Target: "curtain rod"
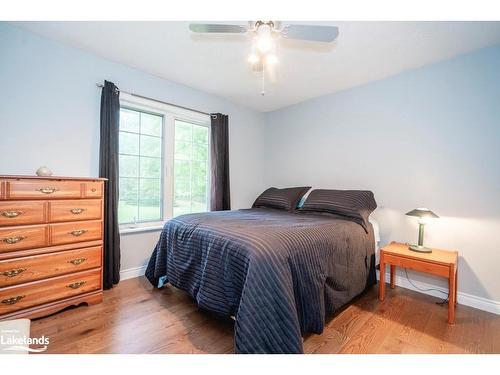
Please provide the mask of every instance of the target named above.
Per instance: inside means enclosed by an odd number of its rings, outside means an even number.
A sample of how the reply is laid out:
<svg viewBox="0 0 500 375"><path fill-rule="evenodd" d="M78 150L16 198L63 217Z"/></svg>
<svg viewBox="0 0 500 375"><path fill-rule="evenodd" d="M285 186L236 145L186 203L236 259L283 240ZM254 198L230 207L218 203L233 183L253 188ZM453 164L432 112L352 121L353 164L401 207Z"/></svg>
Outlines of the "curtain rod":
<svg viewBox="0 0 500 375"><path fill-rule="evenodd" d="M133 93L122 90L119 89L119 91L127 94L133 96L144 99L150 100L164 104L187 110L195 112L202 114L216 117L216 116L209 113L198 110L191 108L182 106L167 102L148 97ZM102 88L104 87L104 85L99 83L95 83L97 87Z"/></svg>

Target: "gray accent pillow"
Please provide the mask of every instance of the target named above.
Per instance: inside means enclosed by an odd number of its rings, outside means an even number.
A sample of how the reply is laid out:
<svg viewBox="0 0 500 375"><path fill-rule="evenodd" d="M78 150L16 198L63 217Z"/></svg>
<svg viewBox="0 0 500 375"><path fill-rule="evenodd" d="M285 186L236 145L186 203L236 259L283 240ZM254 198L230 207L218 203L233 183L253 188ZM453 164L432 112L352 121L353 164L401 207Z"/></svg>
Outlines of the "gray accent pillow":
<svg viewBox="0 0 500 375"><path fill-rule="evenodd" d="M252 208L266 207L286 210L291 212L295 210L299 201L302 197L311 187L300 187L286 188L280 189L272 187L263 192L256 200L253 205Z"/></svg>
<svg viewBox="0 0 500 375"><path fill-rule="evenodd" d="M305 212L319 212L335 214L350 218L357 222L368 232L369 224L368 219L370 214L378 207L371 191L357 190L338 190L316 189L311 192L302 206L298 211Z"/></svg>

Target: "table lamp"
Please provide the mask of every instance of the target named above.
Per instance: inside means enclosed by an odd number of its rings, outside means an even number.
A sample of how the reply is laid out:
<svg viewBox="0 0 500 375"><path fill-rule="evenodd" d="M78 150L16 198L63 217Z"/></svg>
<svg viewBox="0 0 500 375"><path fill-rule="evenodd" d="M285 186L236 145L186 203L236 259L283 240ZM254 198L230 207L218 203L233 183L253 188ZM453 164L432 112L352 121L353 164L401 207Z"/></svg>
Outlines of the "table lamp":
<svg viewBox="0 0 500 375"><path fill-rule="evenodd" d="M405 214L409 216L414 216L419 218L419 228L418 245L409 245L410 250L419 252L428 253L432 252L431 249L423 246L424 231L424 227L426 223L426 218L439 218L439 216L434 213L430 210L426 208L417 208Z"/></svg>

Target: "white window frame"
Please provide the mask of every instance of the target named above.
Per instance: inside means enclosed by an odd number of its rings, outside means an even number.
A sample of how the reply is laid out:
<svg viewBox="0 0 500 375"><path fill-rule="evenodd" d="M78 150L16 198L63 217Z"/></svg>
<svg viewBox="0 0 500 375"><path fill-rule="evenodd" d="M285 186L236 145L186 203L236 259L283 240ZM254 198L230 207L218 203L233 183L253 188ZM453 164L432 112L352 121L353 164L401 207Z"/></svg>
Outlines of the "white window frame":
<svg viewBox="0 0 500 375"><path fill-rule="evenodd" d="M208 132L209 136L208 143L209 147L208 164L208 186L210 186L210 144L211 146L210 131L211 121L210 116L197 112L128 94L122 92L120 95L120 106L134 110L142 111L163 116L162 143L163 143L162 166L162 186L163 190L161 200L163 209L161 221L155 221L138 223L124 224L120 224L120 233L130 233L161 229L166 222L173 217L174 169L175 120L178 120L209 128ZM207 189L207 195L209 195L209 189ZM209 196L207 196L207 202L209 202Z"/></svg>

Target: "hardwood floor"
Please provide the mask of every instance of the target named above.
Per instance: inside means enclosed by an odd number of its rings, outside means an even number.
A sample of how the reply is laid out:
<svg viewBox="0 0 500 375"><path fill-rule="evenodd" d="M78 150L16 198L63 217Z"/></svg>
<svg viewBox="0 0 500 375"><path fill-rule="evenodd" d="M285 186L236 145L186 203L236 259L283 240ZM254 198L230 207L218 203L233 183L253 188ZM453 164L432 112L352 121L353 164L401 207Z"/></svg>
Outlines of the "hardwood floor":
<svg viewBox="0 0 500 375"><path fill-rule="evenodd" d="M170 287L159 290L153 289L143 277L124 281L110 291L105 291L103 303L89 307L85 306L70 309L32 322L32 338L44 335L50 338L49 353L233 353L233 320L223 319L198 309L192 299L183 292ZM438 299L401 288L389 289L384 302L378 302L378 288L374 287L360 297L330 320L322 335L310 335L305 338L304 347L306 353L500 353L500 316L458 305L455 325L447 325L447 307L435 304Z"/></svg>

